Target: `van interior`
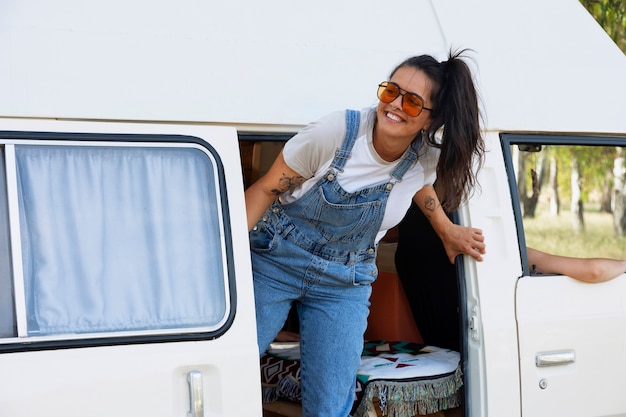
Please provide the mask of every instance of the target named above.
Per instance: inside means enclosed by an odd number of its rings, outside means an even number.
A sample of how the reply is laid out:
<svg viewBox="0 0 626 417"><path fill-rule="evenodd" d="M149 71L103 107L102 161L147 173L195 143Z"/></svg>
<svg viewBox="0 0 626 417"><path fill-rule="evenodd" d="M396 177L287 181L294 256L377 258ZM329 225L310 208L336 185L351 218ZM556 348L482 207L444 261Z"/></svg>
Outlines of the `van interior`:
<svg viewBox="0 0 626 417"><path fill-rule="evenodd" d="M357 397L352 415L367 416L379 416L388 415L446 417L463 415L463 392L462 371L463 367L462 342L460 335L459 301L460 297L457 266L449 262L440 240L424 216L416 206L412 205L401 225L391 230L379 245L377 260L379 275L373 286L368 327L365 336L364 355L373 342L375 351L385 354L394 353L398 345L403 352L412 349L424 353L437 350L443 353L451 352L458 356L456 376L460 383L453 389L454 399L441 394L441 390L431 390L427 401L415 402L397 401L394 405L394 398L379 398L376 394L384 391L387 387L359 398L359 390L365 388L357 383ZM245 189L267 171L290 135L249 135L240 133L239 140ZM274 351L272 346L272 350L262 357L262 384L264 388L282 384L271 378L281 370L291 369L289 374L286 370L282 381L297 379L297 362L289 362L289 356L281 356L280 349ZM296 395L289 395L289 389L285 389L279 394L275 394L268 401L264 392L263 417L297 417L303 415ZM442 374L437 372L406 381L405 390L416 380L433 382L433 386L443 386L437 380ZM284 330L298 333L297 315L291 314L285 325ZM297 347L297 343L285 343L290 348ZM389 412L395 404L397 415ZM369 396L369 407L363 404ZM397 252L398 241L402 250ZM390 357L384 359L395 360Z"/></svg>

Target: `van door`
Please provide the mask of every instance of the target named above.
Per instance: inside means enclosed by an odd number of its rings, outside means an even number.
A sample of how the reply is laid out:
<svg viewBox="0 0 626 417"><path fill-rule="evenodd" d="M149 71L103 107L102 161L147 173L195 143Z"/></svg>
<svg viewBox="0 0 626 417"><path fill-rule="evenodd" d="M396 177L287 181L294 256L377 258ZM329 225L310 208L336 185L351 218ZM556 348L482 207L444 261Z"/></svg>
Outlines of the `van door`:
<svg viewBox="0 0 626 417"><path fill-rule="evenodd" d="M626 138L532 135L504 135L503 139L512 193L517 200L515 204L524 274L518 280L515 299L519 341L522 416L611 416L626 415L626 399L623 395L623 376L626 372L626 333L626 276L622 275L605 283L586 283L563 275L544 275L527 263L526 246L555 254L578 257L626 258L623 235L615 234L614 220L624 216L624 154Z"/></svg>
<svg viewBox="0 0 626 417"><path fill-rule="evenodd" d="M0 415L13 417L58 416L68 417L89 416L261 416L259 363L241 171L236 131L232 128L160 124L100 123L0 119Z"/></svg>

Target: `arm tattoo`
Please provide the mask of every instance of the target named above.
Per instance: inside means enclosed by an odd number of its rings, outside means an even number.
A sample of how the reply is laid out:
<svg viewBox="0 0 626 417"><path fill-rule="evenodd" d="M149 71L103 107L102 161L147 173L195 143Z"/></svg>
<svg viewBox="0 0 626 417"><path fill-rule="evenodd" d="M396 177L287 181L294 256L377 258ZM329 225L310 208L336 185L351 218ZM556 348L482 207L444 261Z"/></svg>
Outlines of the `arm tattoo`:
<svg viewBox="0 0 626 417"><path fill-rule="evenodd" d="M305 180L305 178L299 175L292 176L290 177L283 173L282 177L279 180L278 187L271 190L272 193L277 196L289 190L293 190L302 184Z"/></svg>
<svg viewBox="0 0 626 417"><path fill-rule="evenodd" d="M429 196L427 196L424 201L424 207L431 212L434 212L437 207L437 203L435 199L433 197Z"/></svg>

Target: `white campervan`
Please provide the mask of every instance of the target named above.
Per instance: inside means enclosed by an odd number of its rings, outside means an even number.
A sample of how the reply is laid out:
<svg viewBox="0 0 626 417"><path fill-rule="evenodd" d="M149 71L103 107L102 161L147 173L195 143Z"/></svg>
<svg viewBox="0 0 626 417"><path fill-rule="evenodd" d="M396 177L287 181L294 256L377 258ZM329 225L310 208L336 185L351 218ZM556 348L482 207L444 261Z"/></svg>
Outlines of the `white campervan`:
<svg viewBox="0 0 626 417"><path fill-rule="evenodd" d="M449 331L460 334L461 403L457 411L467 417L626 416L623 378L626 368L626 275L602 284L585 284L564 276L534 277L527 264L523 213L518 192L517 152L532 151L538 157L546 146L592 146L621 151L626 145L626 58L577 0L475 1L447 0L352 1L156 1L2 0L0 12L0 417L202 416L253 417L298 414L297 407L263 407L243 192L245 185L263 173L284 142L306 124L334 110L365 107L376 103L375 89L395 65L410 55L429 53L443 59L451 48L472 48L472 63L485 113L484 130L488 152L479 178L481 189L454 216L459 223L483 229L488 250L483 263L460 257L452 276L458 286L459 320Z"/></svg>

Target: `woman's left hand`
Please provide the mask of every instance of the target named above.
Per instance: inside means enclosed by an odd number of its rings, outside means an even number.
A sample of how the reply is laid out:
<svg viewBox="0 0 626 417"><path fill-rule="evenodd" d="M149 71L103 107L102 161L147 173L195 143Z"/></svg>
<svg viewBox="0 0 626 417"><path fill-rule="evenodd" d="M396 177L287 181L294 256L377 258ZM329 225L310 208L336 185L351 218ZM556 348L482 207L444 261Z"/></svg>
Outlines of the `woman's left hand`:
<svg viewBox="0 0 626 417"><path fill-rule="evenodd" d="M456 256L460 254L465 254L471 256L477 261L483 261L482 257L486 252L486 247L482 230L474 228L466 227L450 223L450 225L441 237L447 255L451 263L454 263Z"/></svg>

